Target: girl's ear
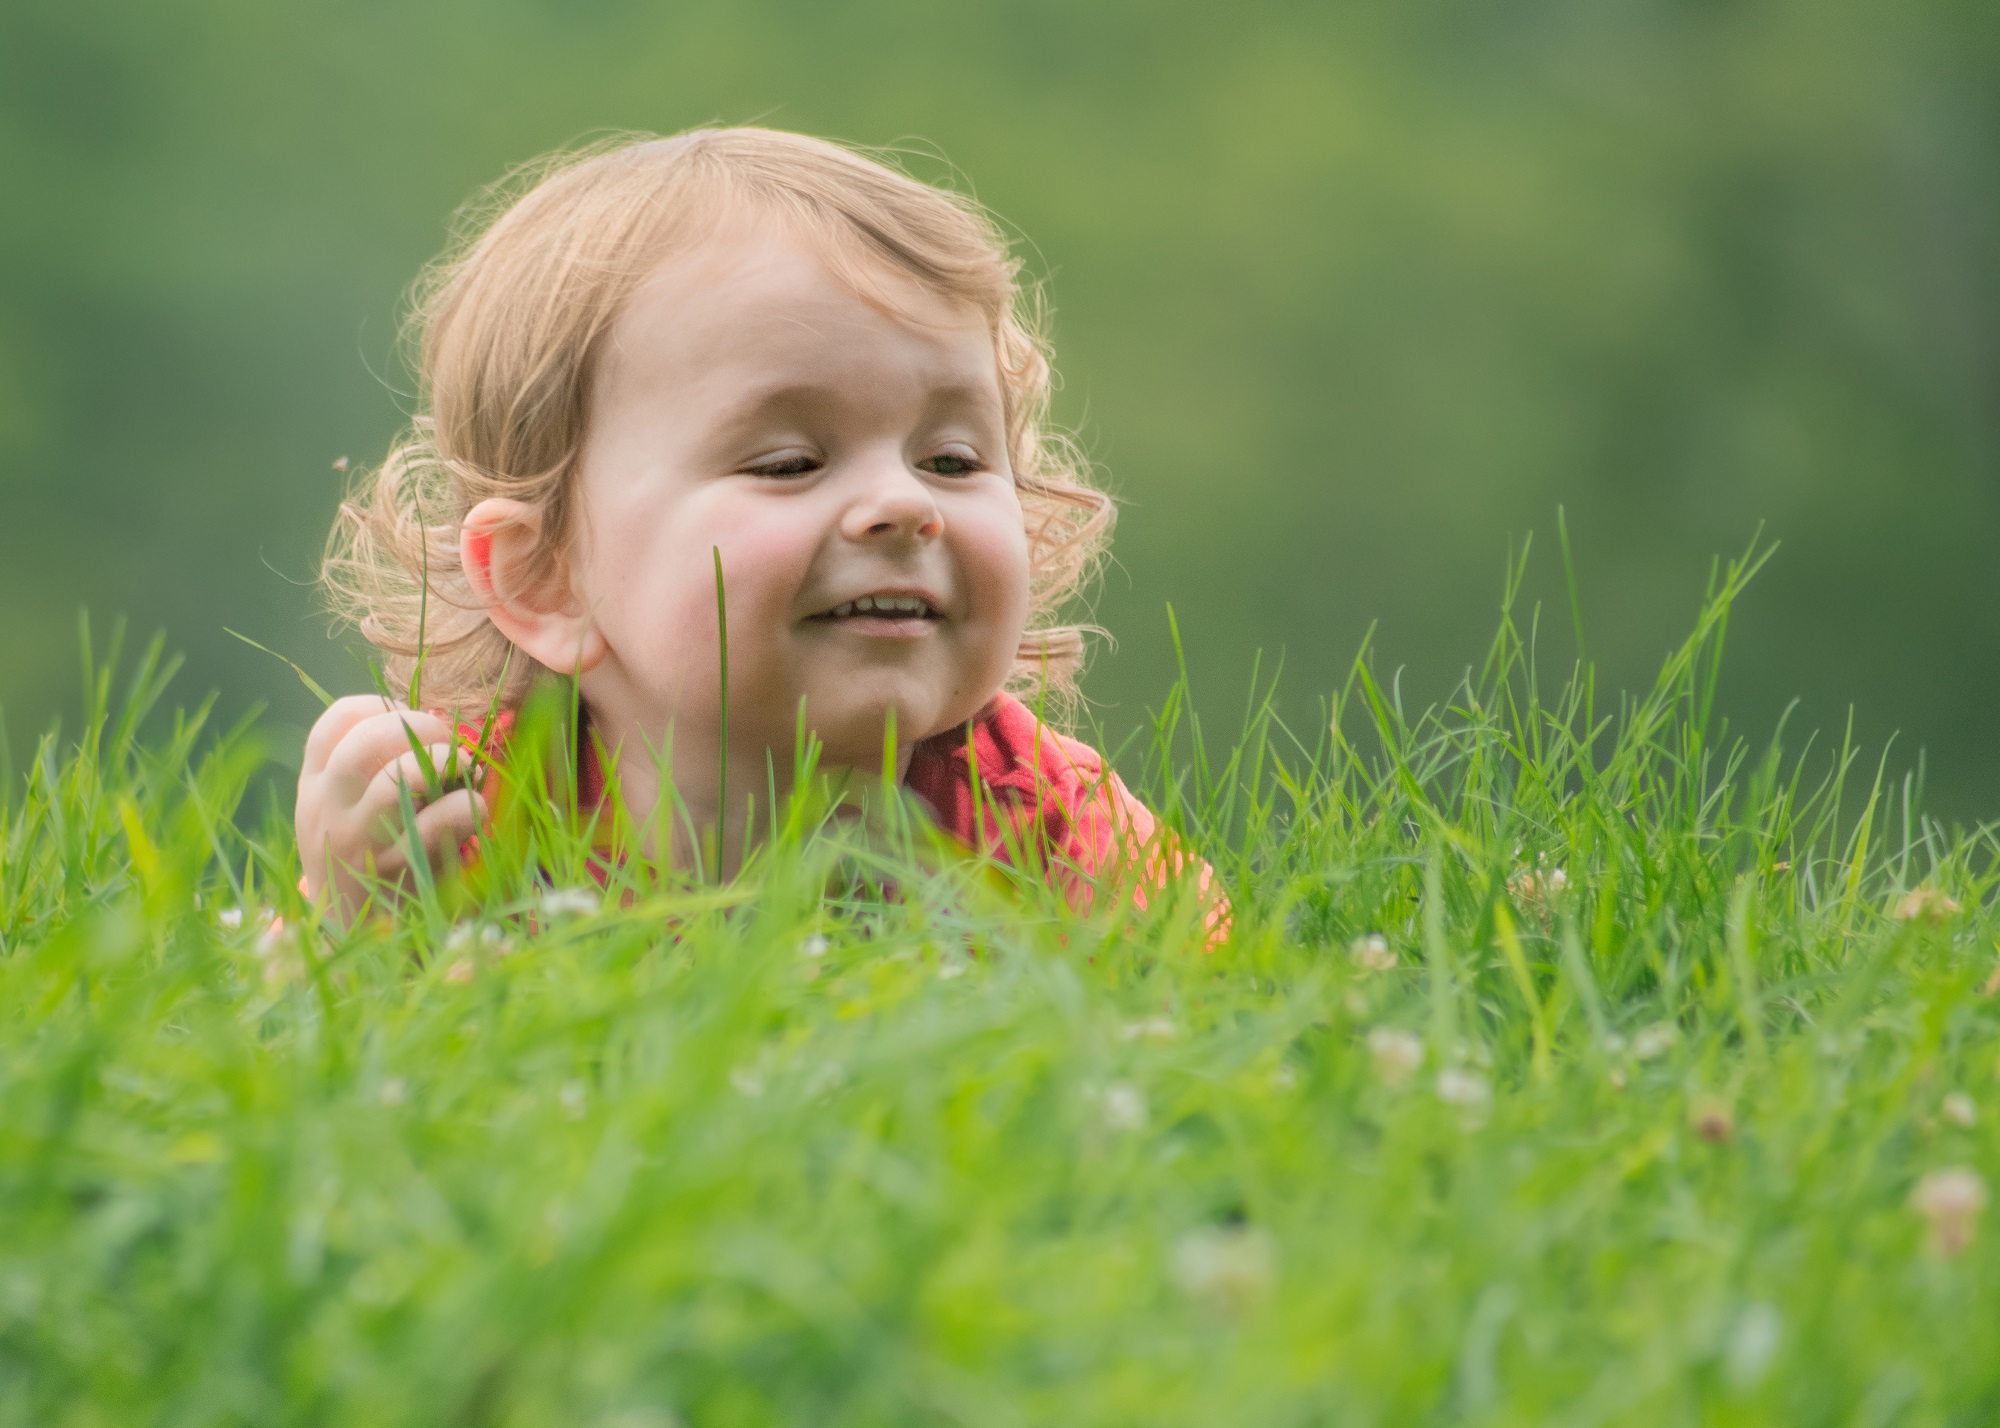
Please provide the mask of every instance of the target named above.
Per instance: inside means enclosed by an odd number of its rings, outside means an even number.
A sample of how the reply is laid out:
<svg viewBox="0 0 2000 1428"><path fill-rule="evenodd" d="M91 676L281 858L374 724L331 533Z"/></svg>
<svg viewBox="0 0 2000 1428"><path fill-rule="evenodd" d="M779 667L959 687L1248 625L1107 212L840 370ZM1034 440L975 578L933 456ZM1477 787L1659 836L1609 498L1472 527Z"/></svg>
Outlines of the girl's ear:
<svg viewBox="0 0 2000 1428"><path fill-rule="evenodd" d="M542 531L542 514L536 507L512 499L492 498L476 504L461 523L460 556L472 590L497 629L519 648L546 667L559 673L588 671L601 661L608 649L585 604L574 589L567 559L537 578L530 565Z"/></svg>

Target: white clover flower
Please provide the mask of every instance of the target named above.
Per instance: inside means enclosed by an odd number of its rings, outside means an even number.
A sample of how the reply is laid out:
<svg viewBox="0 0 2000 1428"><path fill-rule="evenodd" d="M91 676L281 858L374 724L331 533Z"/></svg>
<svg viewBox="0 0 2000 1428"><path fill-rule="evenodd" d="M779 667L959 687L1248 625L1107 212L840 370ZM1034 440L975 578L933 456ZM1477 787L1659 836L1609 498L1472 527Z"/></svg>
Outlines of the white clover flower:
<svg viewBox="0 0 2000 1428"><path fill-rule="evenodd" d="M1491 1101L1491 1091L1487 1081L1476 1073L1460 1067L1448 1067L1439 1073L1436 1083L1436 1093L1441 1101L1473 1111L1483 1110Z"/></svg>
<svg viewBox="0 0 2000 1428"><path fill-rule="evenodd" d="M1740 1390L1752 1388L1766 1376L1782 1337L1782 1318L1777 1309L1769 1303L1754 1302L1743 1307L1732 1326L1724 1353L1724 1372L1732 1386Z"/></svg>
<svg viewBox="0 0 2000 1428"><path fill-rule="evenodd" d="M458 923L447 933L443 945L444 951L460 953L463 958L476 944L492 956L505 957L513 951L513 944L500 927L489 923Z"/></svg>
<svg viewBox="0 0 2000 1428"><path fill-rule="evenodd" d="M602 904L600 893L584 888L557 888L544 893L540 901L540 908L543 915L552 919L567 916L587 916L599 911Z"/></svg>
<svg viewBox="0 0 2000 1428"><path fill-rule="evenodd" d="M1217 1227L1194 1231L1180 1237L1173 1247L1172 1270L1176 1283L1192 1299L1215 1313L1234 1316L1252 1309L1268 1297L1277 1276L1277 1251L1270 1236L1256 1227Z"/></svg>
<svg viewBox="0 0 2000 1428"><path fill-rule="evenodd" d="M1960 903L1941 890L1921 885L1904 896L1894 908L1893 915L1898 921L1923 921L1940 922L1961 910Z"/></svg>
<svg viewBox="0 0 2000 1428"><path fill-rule="evenodd" d="M233 906L217 911L217 922L224 930L233 932L239 930L243 926L244 914L242 907Z"/></svg>
<svg viewBox="0 0 2000 1428"><path fill-rule="evenodd" d="M1379 933L1372 933L1352 940L1349 947L1350 958L1361 973L1366 974L1391 969L1397 964L1397 958L1386 937Z"/></svg>
<svg viewBox="0 0 2000 1428"><path fill-rule="evenodd" d="M1546 916L1548 901L1567 888L1569 881L1566 871L1561 865L1551 866L1544 854L1532 868L1524 868L1516 872L1508 881L1508 890L1525 909Z"/></svg>
<svg viewBox="0 0 2000 1428"><path fill-rule="evenodd" d="M1142 1091L1129 1083L1119 1082L1104 1087L1098 1098L1100 1110L1104 1124L1113 1131L1135 1131L1142 1128L1147 1120L1147 1104Z"/></svg>
<svg viewBox="0 0 2000 1428"><path fill-rule="evenodd" d="M817 932L805 938L799 945L798 952L801 957L812 959L823 957L830 949L831 943L827 937Z"/></svg>
<svg viewBox="0 0 2000 1428"><path fill-rule="evenodd" d="M1123 1038L1127 1041L1150 1041L1163 1042L1173 1040L1178 1034L1178 1027L1170 1017L1156 1016L1127 1024L1122 1029Z"/></svg>
<svg viewBox="0 0 2000 1428"><path fill-rule="evenodd" d="M1936 1255L1951 1256L1960 1253L1969 1246L1988 1198L1986 1186L1978 1173L1969 1167L1957 1166L1929 1172L1919 1180L1910 1197L1910 1207L1927 1222L1929 1247Z"/></svg>
<svg viewBox="0 0 2000 1428"><path fill-rule="evenodd" d="M1670 1051L1680 1037L1677 1027L1670 1022L1658 1022L1643 1028L1635 1034L1632 1043L1632 1051L1635 1058L1640 1061L1652 1060Z"/></svg>
<svg viewBox="0 0 2000 1428"><path fill-rule="evenodd" d="M1962 1091L1955 1091L1945 1095L1940 1109L1945 1118L1962 1127L1969 1128L1977 1124L1978 1116L1977 1105L1969 1095Z"/></svg>
<svg viewBox="0 0 2000 1428"><path fill-rule="evenodd" d="M1425 1046L1419 1038L1408 1032L1385 1026L1377 1026L1368 1033L1367 1044L1378 1074L1385 1084L1393 1087L1405 1084L1421 1066L1425 1057Z"/></svg>

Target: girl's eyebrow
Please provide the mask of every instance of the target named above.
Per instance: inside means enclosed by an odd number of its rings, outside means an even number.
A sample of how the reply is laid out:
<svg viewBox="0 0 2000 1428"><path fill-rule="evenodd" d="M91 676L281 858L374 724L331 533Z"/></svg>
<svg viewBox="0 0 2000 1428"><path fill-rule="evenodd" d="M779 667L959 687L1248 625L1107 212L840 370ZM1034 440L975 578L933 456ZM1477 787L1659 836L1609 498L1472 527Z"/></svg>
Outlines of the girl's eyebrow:
<svg viewBox="0 0 2000 1428"><path fill-rule="evenodd" d="M809 382L784 381L753 389L739 400L724 408L717 420L717 435L724 439L747 434L747 429L773 417L816 415L850 405L845 392L833 385ZM966 407L985 407L997 414L1000 406L998 386L973 382L947 381L931 388L925 395L922 406L925 419L935 419L940 413Z"/></svg>

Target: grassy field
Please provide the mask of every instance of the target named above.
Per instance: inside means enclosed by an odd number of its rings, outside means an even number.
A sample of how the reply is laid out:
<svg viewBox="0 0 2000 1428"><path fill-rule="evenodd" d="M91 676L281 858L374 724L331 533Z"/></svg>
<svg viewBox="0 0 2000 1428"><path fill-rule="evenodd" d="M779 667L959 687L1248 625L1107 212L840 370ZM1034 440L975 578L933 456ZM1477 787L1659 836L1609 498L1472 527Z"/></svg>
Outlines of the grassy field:
<svg viewBox="0 0 2000 1428"><path fill-rule="evenodd" d="M1716 668L1746 563L1720 570L1694 635L1640 695L1599 692L1585 669L1540 686L1528 620L1512 618L1448 708L1405 711L1362 661L1323 728L1278 729L1253 694L1242 730L1212 739L1164 703L1149 794L1211 859L1233 905L1228 937L1209 951L1193 893L1084 917L898 828L830 829L803 795L748 871L726 886L629 859L599 898L582 835L524 814L473 882L449 880L343 935L314 924L283 820L239 808L262 763L255 728L207 732L199 715L167 717L157 651L99 685L84 735L14 750L0 842L0 1424L732 1425L737 1424L1984 1424L2000 1419L2000 1234L1981 1222L2000 1118L1994 840L1926 821L1920 791L1839 743L1746 750L1712 722Z"/></svg>

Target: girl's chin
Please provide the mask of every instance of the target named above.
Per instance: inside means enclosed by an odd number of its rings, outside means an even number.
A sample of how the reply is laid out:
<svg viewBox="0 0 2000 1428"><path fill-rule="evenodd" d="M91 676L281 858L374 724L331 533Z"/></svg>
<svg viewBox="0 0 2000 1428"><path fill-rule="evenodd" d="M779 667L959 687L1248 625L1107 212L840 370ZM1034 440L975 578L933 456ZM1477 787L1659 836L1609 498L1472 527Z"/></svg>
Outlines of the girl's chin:
<svg viewBox="0 0 2000 1428"><path fill-rule="evenodd" d="M808 718L808 724L823 749L822 761L855 766L879 767L888 727L890 710L894 710L896 743L904 749L951 726L956 721L938 719L942 701L899 700L859 707L848 707L832 717Z"/></svg>

